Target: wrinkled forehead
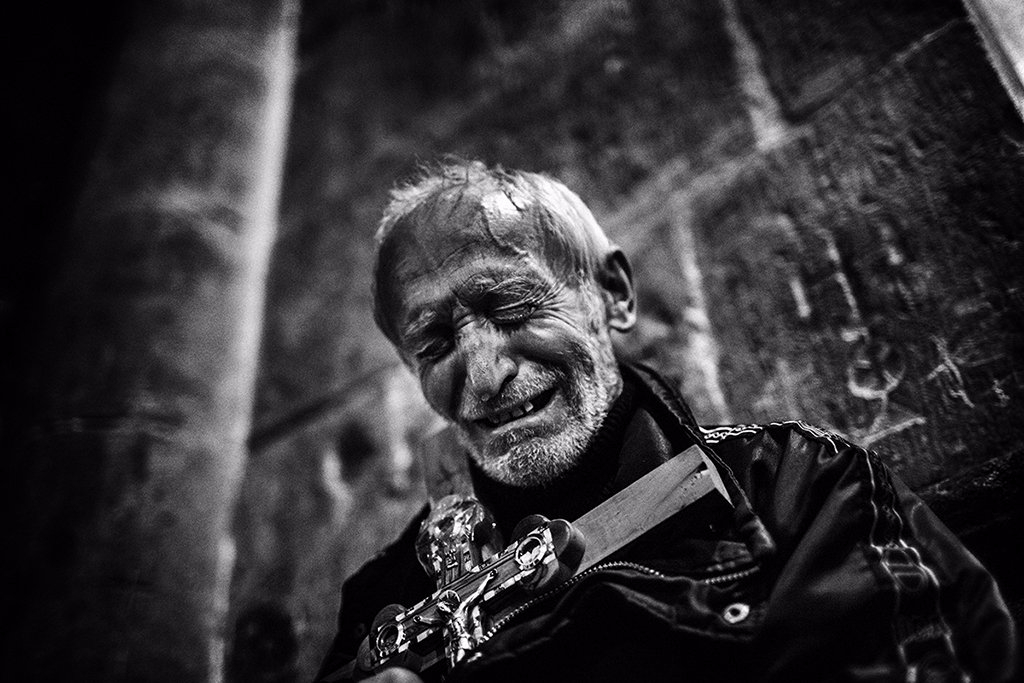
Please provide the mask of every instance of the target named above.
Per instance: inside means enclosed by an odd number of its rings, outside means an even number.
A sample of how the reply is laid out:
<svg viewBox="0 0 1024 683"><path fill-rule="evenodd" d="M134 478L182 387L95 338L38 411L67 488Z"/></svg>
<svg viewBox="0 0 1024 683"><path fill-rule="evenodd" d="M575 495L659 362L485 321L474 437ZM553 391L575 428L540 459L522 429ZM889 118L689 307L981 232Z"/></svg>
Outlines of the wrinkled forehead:
<svg viewBox="0 0 1024 683"><path fill-rule="evenodd" d="M601 249L587 227L554 212L537 202L501 192L492 192L482 196L469 198L456 194L441 197L417 208L398 221L380 246L378 275L389 274L403 279L416 271L441 268L453 259L482 254L496 254L540 261L558 277L575 278L592 270L593 262Z"/></svg>
<svg viewBox="0 0 1024 683"><path fill-rule="evenodd" d="M528 264L570 286L578 286L593 280L599 264L612 247L585 205L564 187L535 186L530 193L514 187L480 189L468 186L447 189L421 202L390 225L378 246L374 288L374 312L379 326L393 342L396 338L395 321L409 302L408 298L432 280L432 275L442 271L453 272L474 259L496 257Z"/></svg>

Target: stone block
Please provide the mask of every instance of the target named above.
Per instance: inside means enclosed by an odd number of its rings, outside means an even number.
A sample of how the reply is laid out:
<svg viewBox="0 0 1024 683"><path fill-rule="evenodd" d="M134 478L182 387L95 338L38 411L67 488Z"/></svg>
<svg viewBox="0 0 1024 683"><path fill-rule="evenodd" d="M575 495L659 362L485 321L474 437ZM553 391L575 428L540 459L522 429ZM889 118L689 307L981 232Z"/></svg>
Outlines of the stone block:
<svg viewBox="0 0 1024 683"><path fill-rule="evenodd" d="M1024 131L969 25L960 21L927 43L899 56L883 70L814 114L804 135L769 154L749 159L718 187L696 191L691 198L712 325L722 348L721 375L730 408L740 422L799 417L834 429L882 453L913 486L920 486L1024 445L1024 339L1021 256L1024 233L1024 165L1020 152Z"/></svg>
<svg viewBox="0 0 1024 683"><path fill-rule="evenodd" d="M897 3L886 0L737 0L743 18L759 46L765 70L785 113L794 120L802 119L820 105L836 96L888 62L893 56L953 19L963 18L965 13L961 0L903 0Z"/></svg>
<svg viewBox="0 0 1024 683"><path fill-rule="evenodd" d="M682 158L699 170L752 149L752 136L732 65L732 49L718 0L677 3L661 0L565 3L557 8L502 10L496 6L479 6L477 16L457 3L422 12L406 4L389 12L369 5L318 10L306 20L303 70L298 79L282 209L282 224L268 289L269 299L257 417L271 420L278 409L315 401L323 393L396 360L371 320L369 284L372 235L390 186L421 160L452 152L515 168L552 172L581 195L595 211L608 211L628 201L628 195L669 161Z"/></svg>

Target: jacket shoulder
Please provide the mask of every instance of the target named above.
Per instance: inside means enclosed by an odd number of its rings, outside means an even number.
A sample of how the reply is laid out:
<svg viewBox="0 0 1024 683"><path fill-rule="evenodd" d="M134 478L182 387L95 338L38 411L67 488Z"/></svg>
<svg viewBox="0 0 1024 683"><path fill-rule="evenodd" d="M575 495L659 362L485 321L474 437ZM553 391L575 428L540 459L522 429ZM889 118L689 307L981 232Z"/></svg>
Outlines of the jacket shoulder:
<svg viewBox="0 0 1024 683"><path fill-rule="evenodd" d="M770 435L776 439L787 441L793 437L826 447L837 453L844 449L857 447L844 437L832 431L798 420L788 420L759 424L744 424L717 426L700 426L699 430L703 438L708 445L726 444L747 439L761 435Z"/></svg>

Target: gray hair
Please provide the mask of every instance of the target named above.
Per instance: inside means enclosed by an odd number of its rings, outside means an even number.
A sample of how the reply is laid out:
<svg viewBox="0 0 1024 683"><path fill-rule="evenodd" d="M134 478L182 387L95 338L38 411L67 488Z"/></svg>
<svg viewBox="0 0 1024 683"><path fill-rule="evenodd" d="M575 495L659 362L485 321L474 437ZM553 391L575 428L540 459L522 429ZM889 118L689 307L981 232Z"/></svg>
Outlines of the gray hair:
<svg viewBox="0 0 1024 683"><path fill-rule="evenodd" d="M589 209L577 195L560 182L544 174L503 169L499 166L489 168L483 162L447 159L441 163L424 167L414 179L393 189L376 234L376 258L374 274L374 315L379 327L392 342L396 342L396 331L382 309L382 299L389 293L388 270L397 254L391 239L396 230L416 230L419 226L442 225L454 219L471 223L484 211L487 202L502 194L519 212L525 225L535 230L544 244L544 256L549 264L562 266L562 274L575 285L590 281L600 269L604 259L613 247Z"/></svg>

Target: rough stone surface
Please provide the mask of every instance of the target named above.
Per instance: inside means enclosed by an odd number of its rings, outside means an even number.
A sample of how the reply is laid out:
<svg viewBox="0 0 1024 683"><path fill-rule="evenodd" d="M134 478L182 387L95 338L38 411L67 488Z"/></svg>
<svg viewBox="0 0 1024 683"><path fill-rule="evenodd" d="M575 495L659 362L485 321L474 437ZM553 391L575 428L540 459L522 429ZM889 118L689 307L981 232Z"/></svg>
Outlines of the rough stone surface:
<svg viewBox="0 0 1024 683"><path fill-rule="evenodd" d="M471 21L457 8L419 14L411 7L388 14L375 9L307 18L341 23L325 37L310 22L296 104L281 229L271 281L258 416L273 419L276 411L290 411L396 359L368 317L371 238L390 185L413 170L416 162L452 152L518 168L549 172L570 184L600 214L628 200L629 192L680 155L698 169L751 149L749 125L729 69L728 40L721 27L721 11L714 0L685 3L643 2L566 3L560 10L539 10L521 25L499 13ZM468 23L457 36L444 37L459 23ZM493 36L479 36L481 20Z"/></svg>
<svg viewBox="0 0 1024 683"><path fill-rule="evenodd" d="M416 447L437 425L411 377L371 322L369 282L372 235L389 186L424 160L449 152L554 174L578 192L633 261L641 292L639 329L618 341L620 353L666 368L704 423L800 418L833 428L877 449L995 571L1018 614L1024 591L1004 549L1019 532L1022 440L1021 232L1022 130L956 0L768 0L483 0L476 2L306 0L280 226L270 280L252 430L235 435L227 462L220 431L245 422L223 412L224 378L235 375L224 341L236 307L227 303L244 221L237 205L252 170L252 115L266 85L251 55L269 20L250 3L147 3L141 32L130 33L123 87L98 118L110 132L88 172L85 199L73 225L68 270L56 267L58 296L44 312L53 346L38 350L47 372L4 371L24 388L40 387L43 407L3 415L43 417L29 465L12 478L33 520L13 520L27 551L20 566L50 593L35 604L26 634L87 615L36 651L56 653L64 636L85 632L78 675L115 653L126 677L142 671L128 656L144 640L154 680L200 680L198 651L223 636L227 681L309 680L332 636L341 581L396 534L426 499ZM250 454L231 522L237 556L227 614L206 589L213 527L226 529L243 450ZM29 286L11 285L24 266L0 285L4 322ZM165 35L145 32L176 21L188 26ZM186 624L150 639L153 624Z"/></svg>
<svg viewBox="0 0 1024 683"><path fill-rule="evenodd" d="M723 186L693 196L713 326L729 352L720 365L727 398L737 420L760 421L798 416L835 429L883 453L912 486L921 486L1022 446L1024 429L1020 359L1022 339L1021 260L1024 170L1020 162L1021 124L999 86L970 27L962 21L817 112L805 134L769 155L746 162Z"/></svg>
<svg viewBox="0 0 1024 683"><path fill-rule="evenodd" d="M420 470L404 456L432 423L411 382L369 320L369 243L388 186L420 160L448 151L552 173L577 190L633 261L640 286L640 323L634 335L618 340L621 354L667 368L705 423L804 417L876 447L914 486L939 481L1021 445L1020 301L1014 259L1019 259L1020 128L956 2L908 3L855 9L851 3L737 3L783 111L796 126L778 149L758 154L741 85L755 60L734 61L719 2L543 3L519 14L501 3L428 11L408 4L385 15L363 4L339 13L325 4L307 18L303 74L299 86L281 236L271 286L256 434L278 434L256 450L236 524L242 536L232 609L242 618L268 594L278 610L292 614L302 643L295 671L308 675L331 636L339 582L389 537L424 497L421 488L394 486ZM390 437L371 427L399 397L409 402ZM302 486L273 483L294 467L306 470ZM292 534L317 545L303 558ZM975 552L984 552L990 536L975 534Z"/></svg>
<svg viewBox="0 0 1024 683"><path fill-rule="evenodd" d="M17 657L6 658L16 680L205 681L218 677L223 653L220 626L226 615L233 551L229 523L242 472L250 422L263 282L274 221L260 222L255 210L265 160L269 48L281 22L281 3L266 3L258 12L238 3L169 2L150 4L134 24L104 108L104 130L70 229L71 248L59 269L33 379L38 390L30 440L10 455L24 460L18 545L13 553L18 570L18 610L9 622Z"/></svg>
<svg viewBox="0 0 1024 683"><path fill-rule="evenodd" d="M891 59L951 20L964 18L965 11L961 0L744 0L737 0L746 23L759 45L764 68L786 114L799 120L855 83L888 63Z"/></svg>

